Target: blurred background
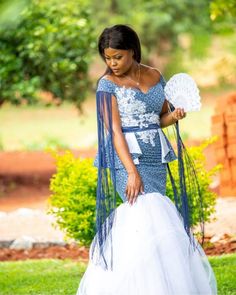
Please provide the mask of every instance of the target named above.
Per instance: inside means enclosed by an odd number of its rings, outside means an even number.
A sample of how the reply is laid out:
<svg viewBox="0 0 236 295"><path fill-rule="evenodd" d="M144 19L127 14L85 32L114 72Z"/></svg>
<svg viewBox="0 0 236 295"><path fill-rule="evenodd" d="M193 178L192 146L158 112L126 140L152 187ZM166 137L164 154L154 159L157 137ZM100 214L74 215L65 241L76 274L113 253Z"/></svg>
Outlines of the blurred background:
<svg viewBox="0 0 236 295"><path fill-rule="evenodd" d="M213 108L219 97L225 95L234 88L236 80L236 54L235 14L234 1L212 1L200 0L195 3L191 1L106 1L102 4L98 1L67 1L61 4L57 1L33 1L20 0L16 1L1 1L1 48L1 80L0 89L1 119L0 146L2 151L41 150L47 145L73 148L96 147L95 109L94 108L96 80L104 73L105 65L97 53L97 38L104 28L119 23L128 24L136 30L140 38L142 46L142 62L161 70L167 80L175 73L186 72L193 76L201 90L203 109L182 123L182 132L189 138L200 139L210 136L210 117L213 112ZM83 109L84 114L78 114L77 109ZM196 129L195 120L200 121Z"/></svg>
<svg viewBox="0 0 236 295"><path fill-rule="evenodd" d="M94 158L97 147L96 106L95 95L97 79L104 73L106 66L97 53L97 40L104 28L117 24L128 24L138 33L142 46L142 63L158 68L167 80L173 75L180 72L186 72L194 78L200 90L202 108L200 112L189 113L180 123L181 134L187 147L204 145L204 169L215 172L211 174L208 189L215 197L214 209L206 227L207 249L209 255L219 255L236 251L236 108L236 0L200 0L196 1L184 0L118 0L76 0L59 1L55 0L0 0L0 237L1 243L0 260L14 260L40 257L88 257L87 248L64 248L62 255L60 251L67 244L63 227L52 227L56 215L47 214L50 194L55 194L55 188L50 188L50 182L58 167L51 151L63 154L65 150L70 150L75 158ZM48 252L38 252L33 248L34 243L47 243ZM13 241L20 241L17 247L12 246ZM27 247L33 252L25 252ZM59 247L53 250L49 246Z"/></svg>

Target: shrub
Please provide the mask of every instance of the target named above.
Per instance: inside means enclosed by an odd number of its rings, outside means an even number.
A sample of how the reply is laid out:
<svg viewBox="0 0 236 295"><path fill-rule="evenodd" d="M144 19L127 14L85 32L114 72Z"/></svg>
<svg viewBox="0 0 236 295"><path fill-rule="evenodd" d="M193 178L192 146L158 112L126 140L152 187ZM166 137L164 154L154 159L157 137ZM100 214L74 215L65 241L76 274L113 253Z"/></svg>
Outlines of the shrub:
<svg viewBox="0 0 236 295"><path fill-rule="evenodd" d="M52 177L50 181L50 190L53 192L49 199L50 206L49 213L53 214L56 218L57 223L61 229L65 230L67 236L77 240L82 245L89 246L95 233L95 218L96 196L97 168L93 166L93 159L85 159L75 158L70 151L66 151L65 154L61 155L55 151L50 151L56 160L57 171ZM199 178L200 188L204 198L203 204L205 220L207 221L210 219L210 215L214 212L214 208L216 200L216 194L208 189L211 182L211 177L219 170L220 166L218 165L209 171L205 170L205 157L202 151L206 147L214 140L207 140L197 147L190 147L188 150L194 160L197 172ZM193 211L193 225L197 223L198 212L197 211L196 197L191 195ZM166 194L170 199L174 200L173 192L169 178L167 178L167 189ZM171 166L174 176L177 176L177 161L172 161ZM117 198L117 206L123 201L119 198Z"/></svg>
<svg viewBox="0 0 236 295"><path fill-rule="evenodd" d="M49 213L52 213L56 217L57 223L61 229L65 230L68 237L71 237L78 241L83 245L88 245L94 236L96 193L97 169L92 166L92 159L85 159L75 158L70 151L66 151L64 155L60 155L55 151L50 151L56 159L57 171L52 177L50 181L50 189L53 193L49 199L50 206Z"/></svg>

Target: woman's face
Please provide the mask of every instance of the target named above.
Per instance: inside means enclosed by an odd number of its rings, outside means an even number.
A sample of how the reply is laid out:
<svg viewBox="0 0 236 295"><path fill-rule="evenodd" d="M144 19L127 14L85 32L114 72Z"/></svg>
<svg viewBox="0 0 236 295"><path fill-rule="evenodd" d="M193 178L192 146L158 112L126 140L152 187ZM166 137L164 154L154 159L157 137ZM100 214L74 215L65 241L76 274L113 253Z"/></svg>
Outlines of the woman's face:
<svg viewBox="0 0 236 295"><path fill-rule="evenodd" d="M133 57L133 52L132 50L128 50L114 49L109 47L109 48L104 49L104 56L107 66L113 71L114 75L119 76L125 73L131 66L134 60Z"/></svg>

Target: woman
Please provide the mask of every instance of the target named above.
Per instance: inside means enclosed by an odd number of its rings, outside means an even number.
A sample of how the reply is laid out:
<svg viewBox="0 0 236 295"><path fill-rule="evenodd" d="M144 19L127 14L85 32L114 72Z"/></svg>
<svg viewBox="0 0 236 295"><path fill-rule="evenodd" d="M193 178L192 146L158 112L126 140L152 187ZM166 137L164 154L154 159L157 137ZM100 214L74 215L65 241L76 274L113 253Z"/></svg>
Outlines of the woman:
<svg viewBox="0 0 236 295"><path fill-rule="evenodd" d="M90 258L88 266L78 288L77 295L190 295L194 294L208 295L217 294L216 280L213 271L203 250L189 229L188 204L184 198L181 204L182 214L180 214L177 196L175 205L166 195L166 175L168 169L176 196L175 184L168 163L177 159L176 155L169 141L161 129L176 123L187 115L182 108L175 108L167 102L164 96L165 81L161 73L157 70L141 63L141 52L139 38L132 28L125 25L116 25L104 30L99 38L98 47L100 55L107 65L107 70L98 83L96 95L97 101L98 135L98 153L93 164L98 167L96 218L97 232L90 248ZM116 200L117 192L124 202L116 208ZM183 181L181 188L186 198L186 186ZM178 151L178 161L182 163L182 155Z"/></svg>

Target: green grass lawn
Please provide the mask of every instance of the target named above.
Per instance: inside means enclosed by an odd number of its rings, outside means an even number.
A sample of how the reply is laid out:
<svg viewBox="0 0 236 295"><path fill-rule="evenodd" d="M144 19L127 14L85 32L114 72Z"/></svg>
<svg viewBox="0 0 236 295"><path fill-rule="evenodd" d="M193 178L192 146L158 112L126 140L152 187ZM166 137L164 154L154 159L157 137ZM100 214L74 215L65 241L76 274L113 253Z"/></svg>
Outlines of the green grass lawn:
<svg viewBox="0 0 236 295"><path fill-rule="evenodd" d="M12 262L0 262L0 295L19 295L17 294L25 295L54 295L65 294L70 295L75 294L81 277L87 265L83 263L76 263L70 260L48 260L45 259L41 260L32 260Z"/></svg>
<svg viewBox="0 0 236 295"><path fill-rule="evenodd" d="M47 146L59 146L67 148L79 148L92 147L96 146L97 141L96 120L95 98L91 97L84 105L84 115L78 115L78 111L73 105L66 103L59 107L51 106L53 107L27 106L19 107L9 106L5 106L0 109L0 149L5 151L24 150L42 150Z"/></svg>
<svg viewBox="0 0 236 295"><path fill-rule="evenodd" d="M0 294L3 295L50 295L56 295L60 294L69 295L75 295L79 282L86 267L86 263L80 263L69 260L27 260L29 261L6 262L0 262ZM215 273L218 285L218 295L236 295L236 254L226 254L228 255L216 256L209 256L209 260Z"/></svg>

